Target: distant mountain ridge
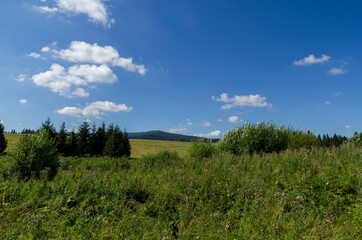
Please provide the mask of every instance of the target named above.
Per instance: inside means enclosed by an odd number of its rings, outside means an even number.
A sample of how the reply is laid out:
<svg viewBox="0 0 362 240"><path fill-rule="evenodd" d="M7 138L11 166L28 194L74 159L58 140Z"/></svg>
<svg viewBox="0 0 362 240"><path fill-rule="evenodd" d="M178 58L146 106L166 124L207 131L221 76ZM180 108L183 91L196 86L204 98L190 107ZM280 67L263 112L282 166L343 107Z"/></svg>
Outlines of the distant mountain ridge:
<svg viewBox="0 0 362 240"><path fill-rule="evenodd" d="M128 137L131 139L137 139L152 140L156 140L175 141L183 141L188 142L195 141L203 138L200 137L183 135L181 134L176 134L165 132L158 130L152 130L154 131L140 132L133 132L128 133ZM220 139L209 139L213 142L216 142Z"/></svg>

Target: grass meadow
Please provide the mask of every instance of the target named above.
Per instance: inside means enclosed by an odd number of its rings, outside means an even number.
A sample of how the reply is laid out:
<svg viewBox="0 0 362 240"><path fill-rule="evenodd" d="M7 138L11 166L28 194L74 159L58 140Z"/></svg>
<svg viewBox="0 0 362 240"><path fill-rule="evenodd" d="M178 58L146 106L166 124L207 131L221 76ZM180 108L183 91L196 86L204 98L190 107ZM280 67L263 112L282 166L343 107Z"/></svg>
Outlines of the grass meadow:
<svg viewBox="0 0 362 240"><path fill-rule="evenodd" d="M142 151L156 152L156 148L164 148L156 144L144 146L133 159L100 157L78 158L61 158L61 169L51 182L44 178L19 181L9 174L10 155L0 157L0 235L2 239L176 239L223 239L360 239L362 222L361 201L361 171L362 149L351 145L345 145L340 148L287 151L281 153L248 156L218 155L200 160L192 159L182 155L183 147L178 148L181 154L165 152L154 154L142 154ZM171 150L176 146L166 146ZM137 149L135 143L131 149Z"/></svg>

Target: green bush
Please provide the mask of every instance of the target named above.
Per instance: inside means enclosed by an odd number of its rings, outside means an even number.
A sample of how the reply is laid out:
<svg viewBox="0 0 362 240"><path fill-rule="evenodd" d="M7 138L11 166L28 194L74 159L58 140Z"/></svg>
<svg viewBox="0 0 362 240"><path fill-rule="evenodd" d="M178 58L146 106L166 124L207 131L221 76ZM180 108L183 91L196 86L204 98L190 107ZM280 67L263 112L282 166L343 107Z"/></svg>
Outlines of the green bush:
<svg viewBox="0 0 362 240"><path fill-rule="evenodd" d="M190 147L189 147L187 151L188 157L198 159L208 158L208 157L212 156L215 151L215 148L212 142L205 139L203 139L196 141L192 142Z"/></svg>
<svg viewBox="0 0 362 240"><path fill-rule="evenodd" d="M319 143L317 139L314 134L310 132L301 131L297 130L299 131L294 131L290 136L289 140L288 149L295 150L302 148L312 149L312 147L315 147L319 145Z"/></svg>
<svg viewBox="0 0 362 240"><path fill-rule="evenodd" d="M236 155L246 154L250 154L264 152L268 153L275 152L279 152L283 150L287 149L288 145L289 137L292 131L289 127L282 126L279 128L272 122L261 121L256 124L248 123L236 128L229 130L220 141L218 145L219 149L224 152L229 152Z"/></svg>
<svg viewBox="0 0 362 240"><path fill-rule="evenodd" d="M353 136L347 140L349 141L347 142L358 145L362 145L362 133L355 132Z"/></svg>
<svg viewBox="0 0 362 240"><path fill-rule="evenodd" d="M50 138L50 136L48 132L44 130L35 135L23 135L13 151L12 156L13 161L12 172L20 179L24 179L32 177L39 177L41 173L46 174L48 178L53 178L57 173L59 165L59 159L57 154L57 150L54 143L54 140Z"/></svg>
<svg viewBox="0 0 362 240"><path fill-rule="evenodd" d="M5 139L4 132L4 127L2 123L0 121L0 154L5 151L5 150L7 146L7 140Z"/></svg>

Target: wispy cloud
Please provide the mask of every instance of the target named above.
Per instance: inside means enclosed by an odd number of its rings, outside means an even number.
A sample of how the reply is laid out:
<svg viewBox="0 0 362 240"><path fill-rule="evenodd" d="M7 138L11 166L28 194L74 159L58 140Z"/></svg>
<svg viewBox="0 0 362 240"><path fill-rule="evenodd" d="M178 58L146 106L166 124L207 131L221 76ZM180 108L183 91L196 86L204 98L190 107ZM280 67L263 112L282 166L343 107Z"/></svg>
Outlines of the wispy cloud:
<svg viewBox="0 0 362 240"><path fill-rule="evenodd" d="M330 105L332 103L329 101L325 101L324 104L326 105Z"/></svg>
<svg viewBox="0 0 362 240"><path fill-rule="evenodd" d="M193 136L208 138L221 138L222 134L220 130L217 130L209 133L203 134L196 134Z"/></svg>
<svg viewBox="0 0 362 240"><path fill-rule="evenodd" d="M229 109L237 107L266 107L270 109L272 108L272 104L266 102L266 97L263 97L258 94L254 95L248 95L240 96L236 95L233 97L229 98L227 93L222 93L219 98L215 97L213 97L214 100L220 102L227 103L220 108L224 110Z"/></svg>
<svg viewBox="0 0 362 240"><path fill-rule="evenodd" d="M349 125L345 125L344 128L347 129L354 129L354 127Z"/></svg>
<svg viewBox="0 0 362 240"><path fill-rule="evenodd" d="M211 123L205 120L203 120L200 125L200 126L205 127L210 127L211 125Z"/></svg>
<svg viewBox="0 0 362 240"><path fill-rule="evenodd" d="M89 104L83 108L73 107L65 107L62 109L56 111L58 114L67 115L75 117L92 117L99 118L104 115L104 112L119 112L123 111L128 112L132 111L132 107L129 107L124 104L118 104L118 105L112 102L108 101L97 101Z"/></svg>
<svg viewBox="0 0 362 240"><path fill-rule="evenodd" d="M342 94L342 92L335 92L337 93L333 93L332 96L335 97L336 97Z"/></svg>
<svg viewBox="0 0 362 240"><path fill-rule="evenodd" d="M41 13L55 14L53 13L61 13L69 15L73 15L86 14L89 20L98 24L102 24L104 26L109 28L114 22L114 19L110 18L110 15L105 4L104 5L104 0L53 0L56 2L51 5L47 4L46 6L39 6L37 5L33 7ZM44 2L46 1L41 1Z"/></svg>
<svg viewBox="0 0 362 240"><path fill-rule="evenodd" d="M33 52L29 54L26 55L28 56L36 59L41 57L41 55L37 53Z"/></svg>
<svg viewBox="0 0 362 240"><path fill-rule="evenodd" d="M181 127L173 127L175 128L170 128L168 131L168 132L173 133L185 133L187 130L187 128Z"/></svg>
<svg viewBox="0 0 362 240"><path fill-rule="evenodd" d="M23 82L25 80L26 76L25 74L21 74L16 77L15 78L16 81Z"/></svg>
<svg viewBox="0 0 362 240"><path fill-rule="evenodd" d="M328 74L333 76L337 75L346 74L347 72L348 71L342 68L333 68L331 69L327 72Z"/></svg>
<svg viewBox="0 0 362 240"><path fill-rule="evenodd" d="M321 57L317 58L312 54L310 54L310 55L302 59L294 61L294 63L292 64L299 66L306 65L310 65L314 64L327 62L331 57L327 55L323 54L322 53Z"/></svg>
<svg viewBox="0 0 362 240"><path fill-rule="evenodd" d="M20 98L19 103L24 104L26 104L28 101L25 99L21 99Z"/></svg>

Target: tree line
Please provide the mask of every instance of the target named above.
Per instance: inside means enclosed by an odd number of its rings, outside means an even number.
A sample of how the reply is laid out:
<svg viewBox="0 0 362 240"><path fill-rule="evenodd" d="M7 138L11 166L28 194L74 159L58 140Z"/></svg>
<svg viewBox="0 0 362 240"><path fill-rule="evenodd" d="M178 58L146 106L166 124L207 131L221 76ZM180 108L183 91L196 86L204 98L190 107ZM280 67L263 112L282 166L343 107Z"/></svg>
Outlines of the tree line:
<svg viewBox="0 0 362 240"><path fill-rule="evenodd" d="M38 134L43 131L45 131L55 146L58 153L64 156L99 156L104 155L112 157L129 157L131 153L131 147L127 132L121 130L119 126L111 124L107 127L104 122L98 128L95 124L91 127L87 121L85 121L79 126L77 134L74 129L68 134L65 123L63 122L60 127L59 132L57 132L51 120L48 118L37 131L25 129L21 132L24 134ZM4 127L0 122L0 154L6 149L7 142L4 136Z"/></svg>

